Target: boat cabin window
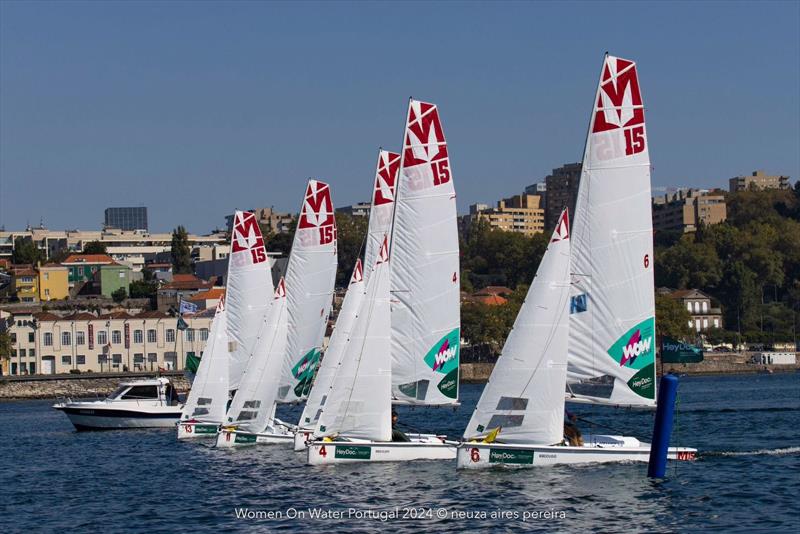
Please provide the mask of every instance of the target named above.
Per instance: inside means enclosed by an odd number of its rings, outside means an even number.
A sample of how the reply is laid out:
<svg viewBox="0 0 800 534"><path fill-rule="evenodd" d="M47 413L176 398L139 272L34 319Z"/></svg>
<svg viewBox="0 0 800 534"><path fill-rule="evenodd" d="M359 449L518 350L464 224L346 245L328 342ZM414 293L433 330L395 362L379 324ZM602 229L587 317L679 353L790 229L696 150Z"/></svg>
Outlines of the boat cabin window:
<svg viewBox="0 0 800 534"><path fill-rule="evenodd" d="M132 386L122 397L122 399L158 399L158 387L154 385L150 386L143 386Z"/></svg>
<svg viewBox="0 0 800 534"><path fill-rule="evenodd" d="M115 391L108 396L109 399L114 399L119 398L122 393L126 391L130 387L128 386L119 386Z"/></svg>

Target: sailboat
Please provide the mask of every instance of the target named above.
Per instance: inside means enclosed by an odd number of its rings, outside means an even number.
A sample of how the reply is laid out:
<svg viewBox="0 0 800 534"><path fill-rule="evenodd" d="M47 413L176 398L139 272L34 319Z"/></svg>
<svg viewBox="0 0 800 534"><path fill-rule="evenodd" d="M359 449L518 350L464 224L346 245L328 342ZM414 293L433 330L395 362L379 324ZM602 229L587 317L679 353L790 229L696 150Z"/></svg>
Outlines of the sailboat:
<svg viewBox="0 0 800 534"><path fill-rule="evenodd" d="M409 442L391 442L391 403L426 406L457 405L460 340L459 291L458 271L459 267L455 196L446 143L437 107L433 104L410 99L408 109L390 233L384 237L381 252L365 287L366 293L353 335L345 350L342 365L330 391L327 409L323 409L308 449L307 460L310 464L362 461L399 461L419 459L454 459L456 443L436 434L412 434ZM386 375L391 382L388 395L382 389ZM390 354L390 373L384 372L386 354ZM385 283L392 298L387 298L382 289ZM347 402L333 402L334 398ZM383 330L388 322L388 333Z"/></svg>
<svg viewBox="0 0 800 534"><path fill-rule="evenodd" d="M307 450L307 463L311 465L373 461L395 461L421 459L452 459L455 454L455 443L446 441L443 437L411 436L410 442L392 442L391 411L392 364L390 353L390 318L389 243L386 235L369 278L352 333L345 347L341 366L328 393L328 400L320 416Z"/></svg>
<svg viewBox="0 0 800 534"><path fill-rule="evenodd" d="M227 415L226 422L217 439L217 447L230 447L260 443L292 443L297 426L276 418L277 403L301 402L308 394L319 362L323 339L331 304L337 260L336 253L336 227L329 184L315 180L308 180L285 277L279 289L285 294L272 300L268 314L261 316L261 324L251 326L251 333L259 341L251 346L247 369L242 380L248 387L241 392L237 391ZM287 313L276 316L276 309L284 306ZM253 407L256 402L261 404L257 411Z"/></svg>
<svg viewBox="0 0 800 534"><path fill-rule="evenodd" d="M317 423L332 383L341 366L345 348L355 323L356 315L359 310L364 293L365 275L369 275L370 268L365 273L359 258L354 269L328 346L298 424L299 429L295 436L294 449L298 451L304 450ZM400 155L380 149L378 157L370 216L365 249L365 261L367 265L374 265L383 238L389 231L391 224L395 185L400 161Z"/></svg>
<svg viewBox="0 0 800 534"><path fill-rule="evenodd" d="M240 445L251 445L257 443L289 443L293 438L293 429L277 420L275 416L277 392L286 351L288 319L285 279L281 278L276 288L274 297L259 329L255 344L240 385L227 412L226 425L217 436L217 447L228 448Z"/></svg>
<svg viewBox="0 0 800 534"><path fill-rule="evenodd" d="M458 468L478 468L502 465L511 467L598 462L649 461L650 445L633 437L613 435L585 435L582 445L566 445L563 432L564 400L642 407L655 406L655 367L654 346L655 327L649 163L642 101L634 62L606 55L591 117L572 235L566 210L562 215L502 353L464 435L465 442L458 447ZM675 446L667 451L670 459L694 459L695 449Z"/></svg>
<svg viewBox="0 0 800 534"><path fill-rule="evenodd" d="M254 212L235 211L231 232L231 247L229 257L225 299L221 309L217 310L212 327L216 329L209 342L212 350L206 363L209 367L206 381L193 385L190 395L190 401L196 392L197 403L211 408L208 414L203 414L203 408L195 415L195 408L188 403L183 415L189 415L188 420L182 416L178 431L179 439L202 434L213 436L212 425L218 427L225 422L225 409L239 385L254 345L257 333L274 291L271 273L271 264L266 253L263 237Z"/></svg>
<svg viewBox="0 0 800 534"><path fill-rule="evenodd" d="M227 320L223 295L218 302L209 333L209 337L178 425L178 439L187 439L209 437L215 437L225 417L228 397L228 369L230 360L228 351Z"/></svg>
<svg viewBox="0 0 800 534"><path fill-rule="evenodd" d="M286 274L289 321L287 347L277 399L281 403L297 403L306 399L311 389L320 360L324 336L332 304L337 265L337 231L330 186L326 183L312 179L308 181L298 221Z"/></svg>

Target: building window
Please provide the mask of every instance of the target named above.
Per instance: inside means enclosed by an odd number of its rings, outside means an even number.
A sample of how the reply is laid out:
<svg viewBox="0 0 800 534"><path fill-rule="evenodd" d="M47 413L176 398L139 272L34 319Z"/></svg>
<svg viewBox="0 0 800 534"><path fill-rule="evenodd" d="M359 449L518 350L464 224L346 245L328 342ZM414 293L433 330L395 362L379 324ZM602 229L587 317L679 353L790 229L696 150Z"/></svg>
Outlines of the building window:
<svg viewBox="0 0 800 534"><path fill-rule="evenodd" d="M103 330L99 330L97 334L97 344L103 346L107 344L107 332Z"/></svg>
<svg viewBox="0 0 800 534"><path fill-rule="evenodd" d="M184 335L185 333L185 340L188 342L193 342L195 337L195 330L193 329L186 329Z"/></svg>
<svg viewBox="0 0 800 534"><path fill-rule="evenodd" d="M700 311L700 303L696 301L694 303L694 309L695 313L699 313Z"/></svg>
<svg viewBox="0 0 800 534"><path fill-rule="evenodd" d="M148 343L156 343L157 337L156 330L154 329L148 329L147 332L147 339Z"/></svg>
<svg viewBox="0 0 800 534"><path fill-rule="evenodd" d="M71 333L67 331L63 332L62 333L62 345L66 346L70 346L71 344Z"/></svg>
<svg viewBox="0 0 800 534"><path fill-rule="evenodd" d="M713 324L714 328L719 328L719 320L718 318L714 318L713 320Z"/></svg>
<svg viewBox="0 0 800 534"><path fill-rule="evenodd" d="M77 331L79 332L76 332L76 345L84 345L85 343L85 333L81 331Z"/></svg>
<svg viewBox="0 0 800 534"><path fill-rule="evenodd" d="M31 332L31 333L28 334L28 339L29 343L34 343L35 341L35 334ZM14 336L13 335L12 340L14 343L15 341Z"/></svg>
<svg viewBox="0 0 800 534"><path fill-rule="evenodd" d="M134 330L133 337L133 341L134 343L139 344L143 343L143 331L141 330Z"/></svg>
<svg viewBox="0 0 800 534"><path fill-rule="evenodd" d="M703 301L702 304L702 309L703 313L707 313L708 311L708 303L707 301Z"/></svg>
<svg viewBox="0 0 800 534"><path fill-rule="evenodd" d="M140 353L135 353L134 356L134 362L135 364L139 364L144 363L144 354Z"/></svg>
<svg viewBox="0 0 800 534"><path fill-rule="evenodd" d="M699 332L701 329L701 323L699 318L695 320L695 329Z"/></svg>
<svg viewBox="0 0 800 534"><path fill-rule="evenodd" d="M61 358L61 363L64 365L71 365L71 356L69 355L63 355Z"/></svg>
<svg viewBox="0 0 800 534"><path fill-rule="evenodd" d="M49 332L45 332L44 335L43 342L44 346L48 346L48 347L53 345L53 334Z"/></svg>
<svg viewBox="0 0 800 534"><path fill-rule="evenodd" d="M26 349L20 349L19 352L20 357L23 357L23 359L26 355Z"/></svg>
<svg viewBox="0 0 800 534"><path fill-rule="evenodd" d="M122 355L120 354L113 354L112 357L112 362L114 366L118 366L121 364L122 360Z"/></svg>
<svg viewBox="0 0 800 534"><path fill-rule="evenodd" d="M148 353L147 356L147 361L151 363L153 363L157 362L157 354L155 353Z"/></svg>
<svg viewBox="0 0 800 534"><path fill-rule="evenodd" d="M175 341L175 330L173 329L167 329L166 332L166 342L170 343L174 343Z"/></svg>
<svg viewBox="0 0 800 534"><path fill-rule="evenodd" d="M36 354L35 349L29 349L29 356L32 358L36 356Z"/></svg>
<svg viewBox="0 0 800 534"><path fill-rule="evenodd" d="M36 372L36 363L34 362L30 362L29 364L30 374L35 374Z"/></svg>
<svg viewBox="0 0 800 534"><path fill-rule="evenodd" d="M692 310L692 304L691 302L687 302L687 309L691 314Z"/></svg>
<svg viewBox="0 0 800 534"><path fill-rule="evenodd" d="M703 318L703 330L707 330L708 328L708 320L707 318Z"/></svg>
<svg viewBox="0 0 800 534"><path fill-rule="evenodd" d="M113 330L115 331L112 331L112 344L121 344L122 340L122 336L121 331L117 330Z"/></svg>
<svg viewBox="0 0 800 534"><path fill-rule="evenodd" d="M98 364L103 364L107 363L108 359L106 355L104 354L98 354L97 359Z"/></svg>
<svg viewBox="0 0 800 534"><path fill-rule="evenodd" d="M48 297L49 299L50 294L50 290L47 288L45 288L45 297Z"/></svg>
<svg viewBox="0 0 800 534"><path fill-rule="evenodd" d="M209 331L205 328L201 328L203 329L200 329L200 340L204 342L208 340Z"/></svg>
<svg viewBox="0 0 800 534"><path fill-rule="evenodd" d="M76 361L77 365L85 365L86 361L85 355L76 355Z"/></svg>

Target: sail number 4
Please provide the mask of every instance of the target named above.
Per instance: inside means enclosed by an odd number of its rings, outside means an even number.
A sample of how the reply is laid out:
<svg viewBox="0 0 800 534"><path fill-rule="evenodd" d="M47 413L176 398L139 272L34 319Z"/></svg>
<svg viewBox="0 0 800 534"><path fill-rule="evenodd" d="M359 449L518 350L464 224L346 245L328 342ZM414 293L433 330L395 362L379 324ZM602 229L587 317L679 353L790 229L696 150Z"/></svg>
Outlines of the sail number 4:
<svg viewBox="0 0 800 534"><path fill-rule="evenodd" d="M319 450L319 455L323 457L323 458L327 456L327 452L326 447L325 445L322 445Z"/></svg>

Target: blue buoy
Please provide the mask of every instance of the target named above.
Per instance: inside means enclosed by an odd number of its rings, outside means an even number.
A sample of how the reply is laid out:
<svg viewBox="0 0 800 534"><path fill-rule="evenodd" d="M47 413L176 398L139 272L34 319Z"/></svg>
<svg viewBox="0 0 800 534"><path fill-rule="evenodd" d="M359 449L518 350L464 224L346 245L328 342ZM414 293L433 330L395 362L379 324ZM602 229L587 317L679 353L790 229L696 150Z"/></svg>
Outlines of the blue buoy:
<svg viewBox="0 0 800 534"><path fill-rule="evenodd" d="M668 374L661 377L657 403L657 407L650 452L648 471L648 477L655 478L664 478L666 471L667 456L673 423L674 410L678 384L678 377L672 374Z"/></svg>

